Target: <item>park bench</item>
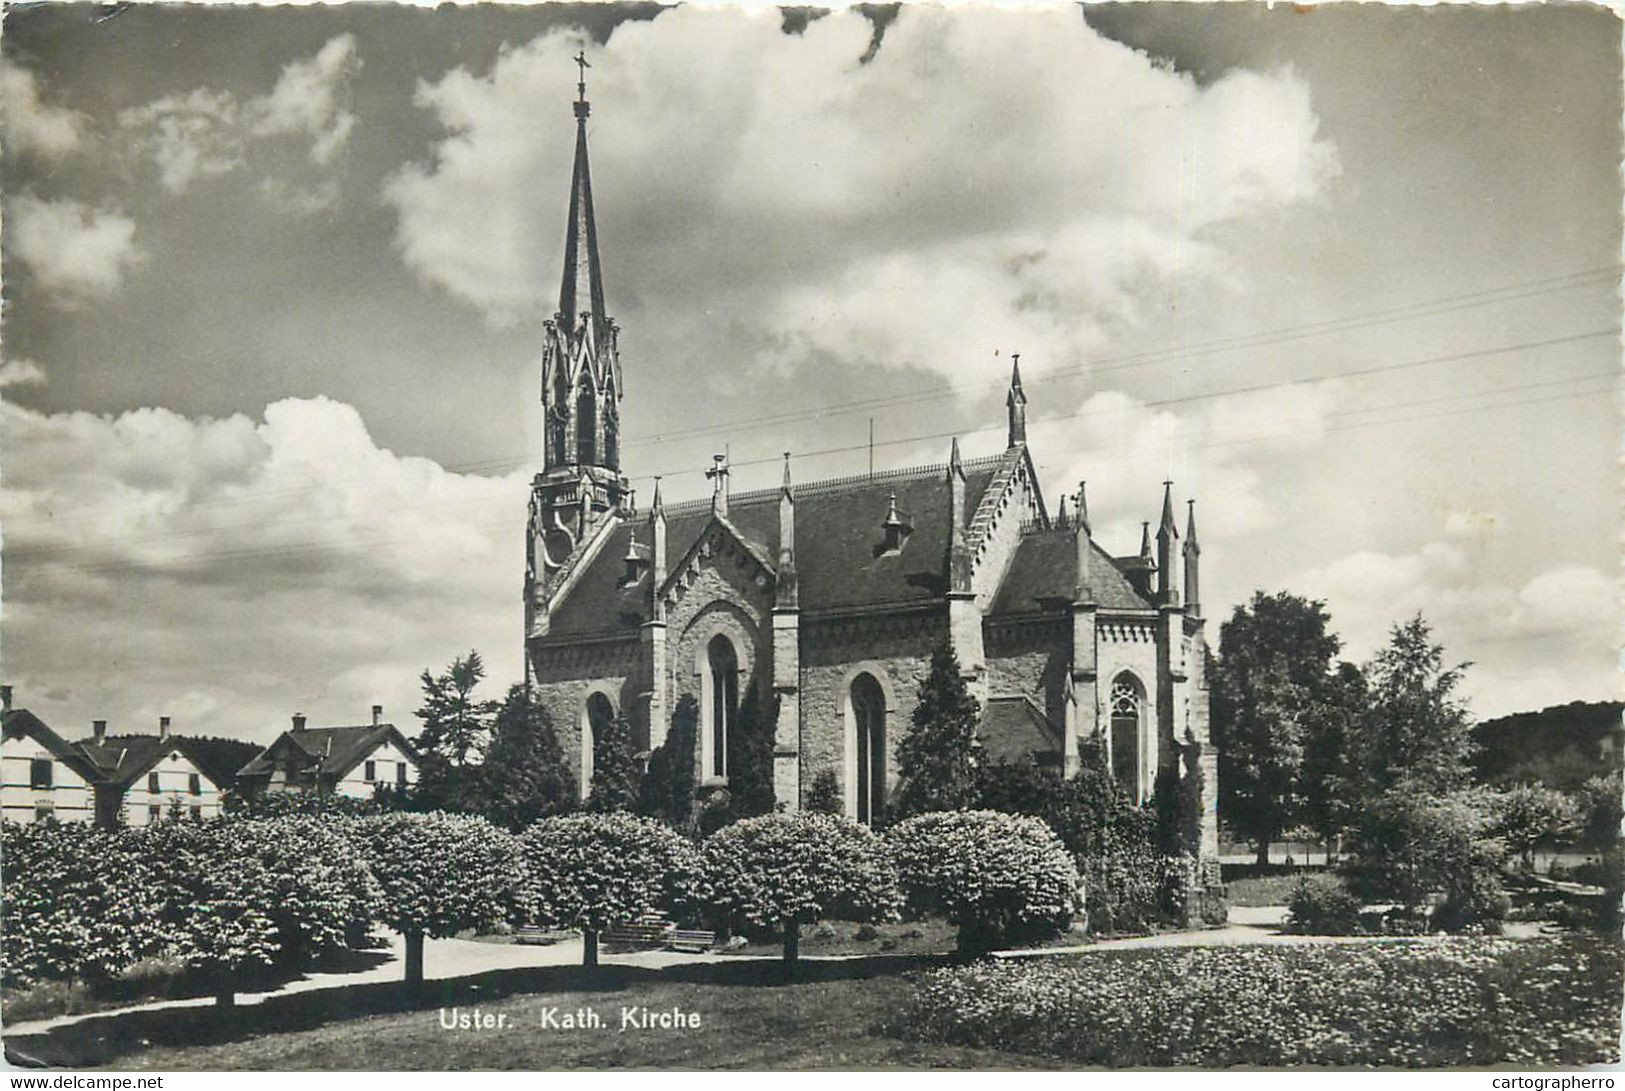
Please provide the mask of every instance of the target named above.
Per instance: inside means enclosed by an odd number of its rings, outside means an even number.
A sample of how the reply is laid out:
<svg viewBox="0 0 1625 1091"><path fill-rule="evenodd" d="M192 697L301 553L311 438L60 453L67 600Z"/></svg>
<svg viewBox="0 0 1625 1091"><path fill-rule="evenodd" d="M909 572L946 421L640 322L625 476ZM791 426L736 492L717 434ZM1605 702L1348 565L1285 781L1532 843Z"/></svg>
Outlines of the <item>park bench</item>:
<svg viewBox="0 0 1625 1091"><path fill-rule="evenodd" d="M672 950L697 953L706 951L715 945L716 933L711 931L673 929L665 941L665 945Z"/></svg>
<svg viewBox="0 0 1625 1091"><path fill-rule="evenodd" d="M618 948L645 949L658 948L664 945L669 934L675 930L675 926L669 921L644 918L637 921L616 924L605 930L602 938L606 946Z"/></svg>

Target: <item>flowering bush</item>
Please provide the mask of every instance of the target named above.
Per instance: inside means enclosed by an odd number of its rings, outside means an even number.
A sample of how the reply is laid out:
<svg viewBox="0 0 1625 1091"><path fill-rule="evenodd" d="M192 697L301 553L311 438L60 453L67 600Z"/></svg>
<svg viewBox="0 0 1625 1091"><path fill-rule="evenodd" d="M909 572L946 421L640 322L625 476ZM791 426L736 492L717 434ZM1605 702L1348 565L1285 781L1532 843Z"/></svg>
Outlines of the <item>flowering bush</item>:
<svg viewBox="0 0 1625 1091"><path fill-rule="evenodd" d="M105 831L83 826L38 823L26 826L0 822L0 970L7 987L25 987L46 979L107 978L159 948L161 937L158 921L159 900L136 833L127 830Z"/></svg>
<svg viewBox="0 0 1625 1091"><path fill-rule="evenodd" d="M517 839L480 818L435 812L426 814L395 813L357 820L357 839L365 849L380 890L380 920L405 935L407 945L405 973L409 986L422 981L422 944L424 936L444 937L469 928L487 928L519 915L528 893L525 861Z"/></svg>
<svg viewBox="0 0 1625 1091"><path fill-rule="evenodd" d="M736 925L783 931L787 966L798 958L799 924L815 922L827 915L849 920L872 921L894 919L902 901L884 841L869 829L843 817L803 812L772 814L741 820L711 835L704 844L704 872L711 911Z"/></svg>
<svg viewBox="0 0 1625 1091"><path fill-rule="evenodd" d="M928 973L890 1030L901 1037L1056 1057L1075 1065L1172 1067L1275 1066L1570 1066L1614 1063L1618 1060L1622 951L1617 941L1575 937L1542 940L1456 939L1433 944L1380 943L1336 946L1195 948L1105 952L1081 956L986 962Z"/></svg>
<svg viewBox="0 0 1625 1091"><path fill-rule="evenodd" d="M530 826L519 838L530 874L527 904L529 919L559 927L582 929L585 938L584 963L595 964L597 934L615 923L628 921L651 911L685 912L697 899L699 855L691 843L659 821L623 813L594 814L584 813L546 818Z"/></svg>
<svg viewBox="0 0 1625 1091"><path fill-rule="evenodd" d="M359 943L380 909L380 890L356 842L358 831L352 822L331 816L325 818L291 814L285 817L226 825L236 852L252 856L263 872L262 902L275 928L278 962L296 962Z"/></svg>
<svg viewBox="0 0 1625 1091"><path fill-rule="evenodd" d="M1055 833L1040 819L988 811L955 811L920 815L897 826L887 835L897 872L910 908L917 912L940 912L960 927L960 945L963 950L988 949L1010 938L1013 931L1064 929L1081 907L1081 893L1076 866Z"/></svg>
<svg viewBox="0 0 1625 1091"><path fill-rule="evenodd" d="M1352 935L1360 932L1362 903L1340 880L1328 875L1300 877L1288 898L1288 930L1301 933L1327 935Z"/></svg>

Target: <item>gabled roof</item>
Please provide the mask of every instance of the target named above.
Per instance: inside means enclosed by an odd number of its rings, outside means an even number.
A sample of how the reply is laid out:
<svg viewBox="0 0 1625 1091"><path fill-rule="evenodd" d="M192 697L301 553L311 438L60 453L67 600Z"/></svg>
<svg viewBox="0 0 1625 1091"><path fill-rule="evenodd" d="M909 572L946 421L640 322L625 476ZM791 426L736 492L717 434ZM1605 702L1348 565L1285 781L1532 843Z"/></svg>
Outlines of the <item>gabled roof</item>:
<svg viewBox="0 0 1625 1091"><path fill-rule="evenodd" d="M1044 714L1031 699L1025 696L990 697L987 703L977 733L985 756L991 761L1017 763L1032 757L1041 764L1052 764L1059 761L1062 741Z"/></svg>
<svg viewBox="0 0 1625 1091"><path fill-rule="evenodd" d="M420 759L412 745L392 723L348 726L307 728L299 731L287 730L239 771L238 777L270 776L274 768L276 754L291 750L301 758L301 765L315 770L318 775L340 779L384 743L393 743L416 765Z"/></svg>
<svg viewBox="0 0 1625 1091"><path fill-rule="evenodd" d="M803 613L928 602L942 598L946 590L949 494L946 464L794 485L796 567ZM548 637L628 635L648 619L651 575L646 570L632 586L622 583L629 536L647 545L651 534L647 514L618 525L590 564L552 610ZM779 556L779 487L730 496L727 519L740 537L760 548L762 559ZM674 563L691 549L714 517L709 500L666 506L668 559ZM1009 452L965 462L967 518L976 511L995 474L1009 459ZM900 513L913 529L901 549L892 554L882 551L883 525L893 491Z"/></svg>
<svg viewBox="0 0 1625 1091"><path fill-rule="evenodd" d="M230 778L221 779L222 774L205 759L200 761L200 751L185 736L171 735L163 740L155 735L108 735L99 744L92 738L79 740L72 745L94 764L98 783L125 787L150 771L173 753L181 753L206 777L219 788L230 788Z"/></svg>
<svg viewBox="0 0 1625 1091"><path fill-rule="evenodd" d="M98 779L99 772L90 759L73 744L64 739L28 709L12 709L0 714L0 736L7 740L27 737L32 738L55 757L88 781Z"/></svg>
<svg viewBox="0 0 1625 1091"><path fill-rule="evenodd" d="M1047 603L1054 605L1073 600L1078 583L1075 528L1031 530L1023 534L989 616L1016 615L1041 611ZM1092 541L1088 583L1096 604L1105 609L1149 609L1153 605L1137 593L1115 560Z"/></svg>

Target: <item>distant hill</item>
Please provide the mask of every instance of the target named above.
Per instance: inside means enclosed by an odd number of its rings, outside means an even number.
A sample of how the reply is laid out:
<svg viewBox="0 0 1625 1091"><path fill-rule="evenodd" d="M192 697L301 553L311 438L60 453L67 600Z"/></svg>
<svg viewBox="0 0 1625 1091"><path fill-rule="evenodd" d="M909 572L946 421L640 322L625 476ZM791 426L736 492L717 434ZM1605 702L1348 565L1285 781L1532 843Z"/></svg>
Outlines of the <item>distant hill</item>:
<svg viewBox="0 0 1625 1091"><path fill-rule="evenodd" d="M1591 777L1606 773L1618 776L1625 751L1625 730L1620 719L1625 702L1574 702L1533 712L1520 713L1480 722L1471 731L1480 749L1473 759L1475 778L1481 783L1503 786L1523 782L1540 783L1563 790L1574 790Z"/></svg>
<svg viewBox="0 0 1625 1091"><path fill-rule="evenodd" d="M239 739L196 736L185 736L188 752L201 769L218 783L226 787L233 786L236 773L263 749L263 745Z"/></svg>

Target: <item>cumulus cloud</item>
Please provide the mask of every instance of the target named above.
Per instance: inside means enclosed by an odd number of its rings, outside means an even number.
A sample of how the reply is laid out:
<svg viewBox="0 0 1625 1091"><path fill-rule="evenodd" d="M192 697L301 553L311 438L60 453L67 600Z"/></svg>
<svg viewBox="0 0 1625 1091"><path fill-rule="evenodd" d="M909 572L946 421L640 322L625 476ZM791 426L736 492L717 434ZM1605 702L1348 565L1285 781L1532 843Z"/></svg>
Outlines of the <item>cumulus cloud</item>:
<svg viewBox="0 0 1625 1091"><path fill-rule="evenodd" d="M306 711L319 722L359 722L372 702L384 702L398 724L412 725L417 673L473 646L482 651L498 684L520 677L520 615L514 590L523 568L524 480L451 474L429 460L399 456L376 445L353 407L318 397L267 405L263 417L189 418L158 408L107 417L84 413L42 414L0 401L0 443L8 452L6 491L0 494L0 517L6 529L8 681L68 731L96 716L139 729L160 714L176 715L178 729L264 738L284 726L289 712Z"/></svg>
<svg viewBox="0 0 1625 1091"><path fill-rule="evenodd" d="M286 64L271 93L248 103L249 131L256 136L303 136L311 140L310 157L318 165L327 165L346 142L356 122L356 116L340 104L341 94L361 64L353 34L344 34L329 40L315 56Z"/></svg>
<svg viewBox="0 0 1625 1091"><path fill-rule="evenodd" d="M193 185L243 168L255 143L292 139L308 146L308 168L328 168L348 141L357 117L343 106L349 83L361 65L354 36L346 33L329 40L314 56L287 63L270 92L240 102L231 92L199 88L121 111L118 124L134 137L138 149L153 160L164 188L178 195ZM262 181L261 192L274 207L293 212L313 212L330 206L337 197L333 188L323 183L305 184L272 172Z"/></svg>
<svg viewBox="0 0 1625 1091"><path fill-rule="evenodd" d="M0 388L18 385L44 385L47 381L47 375L42 366L30 359L20 358L5 361L0 367Z"/></svg>
<svg viewBox="0 0 1625 1091"><path fill-rule="evenodd" d="M1455 542L1430 542L1411 552L1358 551L1302 573L1287 583L1296 592L1325 600L1350 657L1366 659L1386 642L1391 626L1421 612L1453 661L1471 660L1465 688L1480 715L1492 715L1578 699L1617 699L1619 687L1617 649L1625 616L1617 583L1593 567L1560 563L1518 584L1486 577L1464 546Z"/></svg>
<svg viewBox="0 0 1625 1091"><path fill-rule="evenodd" d="M126 271L141 258L135 239L135 221L117 211L91 208L73 199L46 200L25 193L11 202L8 238L11 255L26 266L55 304L69 307L116 291Z"/></svg>
<svg viewBox="0 0 1625 1091"><path fill-rule="evenodd" d="M1122 326L1144 323L1151 294L1173 282L1233 283L1216 228L1318 196L1338 170L1334 151L1320 136L1306 87L1292 72L1234 72L1205 87L1091 31L1073 11L946 10L905 6L870 62L858 63L871 42L871 24L857 12L836 12L786 36L776 18L683 8L619 27L592 62L594 189L606 252L614 255L611 305L633 330L669 298L727 321L733 353L784 368L827 357L876 366L921 369L963 380L994 366L992 348L1018 344L1035 370L1078 362ZM405 262L423 278L503 324L549 310L568 179L573 38L557 33L506 52L487 74L458 69L419 87L416 101L447 130L429 162L406 166L385 189L398 215L397 244ZM715 351L715 339L684 345L681 314L661 313L667 352Z"/></svg>
<svg viewBox="0 0 1625 1091"><path fill-rule="evenodd" d="M47 104L42 101L36 76L32 71L6 60L0 60L0 128L6 143L16 150L33 153L49 158L58 158L79 148L86 138L87 120L75 111Z"/></svg>

